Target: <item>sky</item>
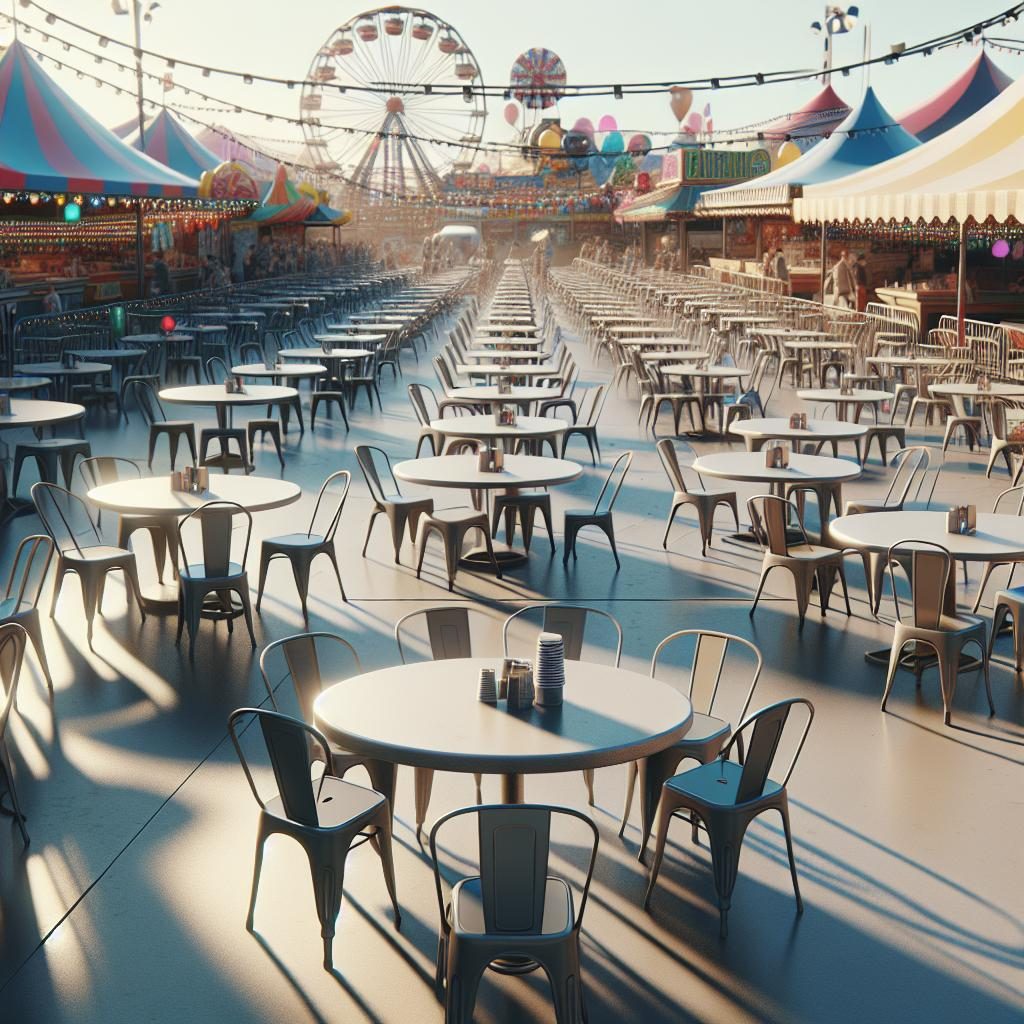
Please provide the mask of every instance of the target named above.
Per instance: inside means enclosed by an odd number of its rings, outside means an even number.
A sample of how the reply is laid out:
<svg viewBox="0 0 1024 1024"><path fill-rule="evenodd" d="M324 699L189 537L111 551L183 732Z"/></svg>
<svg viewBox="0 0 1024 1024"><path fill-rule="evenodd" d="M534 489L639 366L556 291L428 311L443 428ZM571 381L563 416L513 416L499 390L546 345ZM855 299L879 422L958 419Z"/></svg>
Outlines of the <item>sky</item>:
<svg viewBox="0 0 1024 1024"><path fill-rule="evenodd" d="M515 56L529 47L545 46L561 55L570 83L657 81L787 68L818 68L823 41L809 30L811 21L823 18L824 4L799 0L613 0L514 0L435 0L427 9L457 27L476 57L487 85L505 85ZM248 72L303 78L315 53L337 26L368 7L337 0L163 0L144 33L143 46L179 57ZM863 24L869 24L874 55L887 52L891 43L912 44L1005 9L1007 0L994 0L864 0L856 30L836 40L836 62L859 59L864 50ZM974 48L966 45L924 58L917 57L871 71L871 84L894 115L920 102L952 80L974 58ZM710 102L716 128L725 129L764 120L799 108L821 87L815 81L699 93L693 109ZM298 91L199 74L179 67L173 72L178 87L166 96L170 102L204 105L195 95L186 98L181 88L189 87L275 115L297 115ZM598 118L610 112L624 131L668 132L675 128L665 93L648 96L563 100L558 111L567 126L580 117ZM62 85L104 123L113 126L133 116L133 99L46 65ZM113 15L111 0L41 0L43 6L114 38L128 39L130 19ZM293 150L302 139L299 127L210 110L192 110L196 118L225 124L267 140L270 146ZM62 54L60 45L33 32L25 42L130 87L129 77L80 55ZM484 139L505 142L513 138L498 98L490 103ZM846 102L854 103L864 89L863 72L837 78L832 83ZM992 57L1014 78L1024 69L1024 56L995 52ZM48 29L96 49L96 36L77 33L58 24ZM17 6L18 15L45 31L44 14ZM1000 30L997 34L1024 38L1024 24ZM153 62L147 69L162 75L164 66Z"/></svg>

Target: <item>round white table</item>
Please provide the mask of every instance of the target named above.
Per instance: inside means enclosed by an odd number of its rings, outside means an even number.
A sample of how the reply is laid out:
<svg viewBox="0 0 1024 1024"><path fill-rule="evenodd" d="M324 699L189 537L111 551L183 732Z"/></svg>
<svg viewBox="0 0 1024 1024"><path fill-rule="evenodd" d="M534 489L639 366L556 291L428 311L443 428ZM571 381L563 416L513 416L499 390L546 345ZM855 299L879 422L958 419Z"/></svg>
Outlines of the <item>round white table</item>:
<svg viewBox="0 0 1024 1024"><path fill-rule="evenodd" d="M834 456L839 442L851 441L856 449L858 462L862 462L860 441L868 431L865 425L834 420L808 420L805 429L791 427L789 417L771 418L753 418L737 421L732 424L729 432L744 438L748 452L760 451L767 440L789 440L796 449L800 442L820 443L831 442Z"/></svg>
<svg viewBox="0 0 1024 1024"><path fill-rule="evenodd" d="M835 404L837 417L846 420L852 405L854 409L853 421L858 422L861 410L866 405L871 406L875 420L878 421L877 407L881 403L891 401L895 393L879 389L855 388L848 394L843 394L839 388L820 388L816 389L799 389L796 396L802 400L814 403Z"/></svg>
<svg viewBox="0 0 1024 1024"><path fill-rule="evenodd" d="M233 408L254 405L282 405L282 411L293 405L298 411L300 426L304 433L304 425L298 399L298 391L292 387L273 385L255 385L247 387L243 393L228 393L223 384L191 385L163 389L159 393L160 400L173 404L214 406L218 424L222 428L227 426L228 410ZM284 415L282 419L287 427Z"/></svg>
<svg viewBox="0 0 1024 1024"><path fill-rule="evenodd" d="M842 508L841 483L861 476L862 466L849 460L792 453L787 468L770 468L766 466L764 452L728 452L701 456L693 462L692 469L700 475L730 479L741 482L767 484L771 494L784 497L788 486L795 484L806 485L817 493L821 526L821 543L827 544L831 535L828 518L830 503L834 500L837 510ZM751 535L741 535L734 539L749 541Z"/></svg>
<svg viewBox="0 0 1024 1024"><path fill-rule="evenodd" d="M652 821L664 781L675 772L676 760L659 756L685 737L694 716L689 700L675 688L649 676L602 664L566 660L564 700L561 706L506 711L504 701L489 705L476 699L480 668L490 667L500 676L500 659L457 659L401 665L353 677L326 688L314 702L315 723L332 742L365 757L373 787L386 796L394 808L395 770L399 764L423 769L501 775L501 801L511 803L524 801L524 776L592 769L639 761L642 822Z"/></svg>
<svg viewBox="0 0 1024 1024"><path fill-rule="evenodd" d="M273 384L280 384L287 379L297 379L310 378L322 376L328 372L327 367L321 363L315 362L295 362L268 366L264 363L239 364L232 367L230 371L233 375L252 378L269 378Z"/></svg>
<svg viewBox="0 0 1024 1024"><path fill-rule="evenodd" d="M555 417L517 417L515 425L501 425L496 422L493 414L468 414L437 419L430 422L430 429L447 437L463 437L482 440L502 440L509 449L518 440L533 442L549 437L558 438L568 429L568 423Z"/></svg>
<svg viewBox="0 0 1024 1024"><path fill-rule="evenodd" d="M695 379L698 383L699 411L701 422L701 429L698 436L702 436L708 433L705 400L720 392L709 393L707 389L710 382L736 380L736 387L741 387L743 379L750 375L750 371L738 367L722 365L700 366L688 363L668 363L660 368L660 373L665 376ZM719 420L717 434L721 435L725 412L719 401L715 403L719 411Z"/></svg>
<svg viewBox="0 0 1024 1024"><path fill-rule="evenodd" d="M373 355L373 351L363 348L356 348L332 347L327 351L322 348L306 347L279 349L278 358L284 360L295 359L299 360L314 361L323 359L336 361L365 359ZM331 336L332 344L337 336Z"/></svg>
<svg viewBox="0 0 1024 1024"><path fill-rule="evenodd" d="M471 386L453 389L447 396L454 399L472 401L490 405L509 404L526 405L556 399L561 395L561 389L554 386L514 386L506 393L502 393L497 386Z"/></svg>
<svg viewBox="0 0 1024 1024"><path fill-rule="evenodd" d="M70 366L66 366L60 361L17 364L14 368L15 373L36 376L45 376L56 379L56 385L62 399L69 397L72 378L91 378L112 372L112 364L95 361L75 360Z"/></svg>
<svg viewBox="0 0 1024 1024"><path fill-rule="evenodd" d="M52 384L51 378L39 376L26 376L0 377L0 391L12 392L23 391L34 391Z"/></svg>
<svg viewBox="0 0 1024 1024"><path fill-rule="evenodd" d="M489 519L491 491L555 486L573 481L582 474L582 466L572 461L532 455L505 455L503 471L497 472L479 471L476 454L466 454L405 460L394 465L393 472L398 480L424 486L484 492ZM526 562L526 553L511 548L495 546L494 557L503 569ZM477 548L465 553L462 560L467 566L477 570L490 568L491 563L485 549Z"/></svg>
<svg viewBox="0 0 1024 1024"><path fill-rule="evenodd" d="M0 430L49 426L80 419L85 415L85 408L81 404L47 400L13 398L11 402L11 412L7 415L0 415Z"/></svg>
<svg viewBox="0 0 1024 1024"><path fill-rule="evenodd" d="M163 534L174 566L177 562L177 524L179 519L210 501L231 501L253 513L273 509L297 502L303 493L298 485L290 481L258 476L211 474L208 491L195 494L171 490L169 476L119 480L92 488L86 497L98 507L118 514L153 517ZM175 584L151 583L143 591L143 601L147 610L168 611L177 607L177 588ZM230 532L230 523L226 520L226 529Z"/></svg>

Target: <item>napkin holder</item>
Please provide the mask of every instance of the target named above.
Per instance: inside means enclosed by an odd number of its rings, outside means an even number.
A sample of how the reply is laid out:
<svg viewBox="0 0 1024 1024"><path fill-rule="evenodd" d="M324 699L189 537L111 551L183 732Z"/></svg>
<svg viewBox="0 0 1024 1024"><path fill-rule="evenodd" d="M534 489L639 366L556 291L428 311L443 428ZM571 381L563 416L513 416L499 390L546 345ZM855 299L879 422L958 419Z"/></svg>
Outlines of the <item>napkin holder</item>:
<svg viewBox="0 0 1024 1024"><path fill-rule="evenodd" d="M510 664L508 677L504 685L504 689L506 697L506 710L515 711L531 707L534 701L534 692L532 663L524 660L512 659Z"/></svg>
<svg viewBox="0 0 1024 1024"><path fill-rule="evenodd" d="M72 369L77 361L70 351L63 351L61 357L61 366L65 369Z"/></svg>
<svg viewBox="0 0 1024 1024"><path fill-rule="evenodd" d="M504 376L498 377L497 392L500 395L511 395L512 391L511 378Z"/></svg>
<svg viewBox="0 0 1024 1024"><path fill-rule="evenodd" d="M494 411L495 425L514 428L517 423L517 415L515 405L499 404Z"/></svg>
<svg viewBox="0 0 1024 1024"><path fill-rule="evenodd" d="M769 469L783 469L788 468L789 462L789 449L782 445L772 445L764 449L765 459L765 467Z"/></svg>
<svg viewBox="0 0 1024 1024"><path fill-rule="evenodd" d="M804 412L792 413L789 420L789 429L807 431L807 414Z"/></svg>
<svg viewBox="0 0 1024 1024"><path fill-rule="evenodd" d="M332 342L326 341L321 343L322 350L325 355L330 353L332 349Z"/></svg>
<svg viewBox="0 0 1024 1024"><path fill-rule="evenodd" d="M977 523L977 509L975 505L961 505L951 507L947 514L947 534L972 535L976 533Z"/></svg>
<svg viewBox="0 0 1024 1024"><path fill-rule="evenodd" d="M172 491L194 494L203 494L209 490L209 469L205 467L186 466L181 472L172 472L170 476Z"/></svg>
<svg viewBox="0 0 1024 1024"><path fill-rule="evenodd" d="M477 467L479 472L486 473L493 473L502 472L504 468L504 451L498 447L482 447L478 448L477 459Z"/></svg>
<svg viewBox="0 0 1024 1024"><path fill-rule="evenodd" d="M976 385L978 392L989 392L991 389L991 379L988 374L981 373L977 378Z"/></svg>
<svg viewBox="0 0 1024 1024"><path fill-rule="evenodd" d="M846 375L844 374L841 379L840 384L840 394L845 396L852 395L854 390L852 382L848 379Z"/></svg>
<svg viewBox="0 0 1024 1024"><path fill-rule="evenodd" d="M12 409L10 395L6 392L0 392L0 416L10 416L12 413Z"/></svg>
<svg viewBox="0 0 1024 1024"><path fill-rule="evenodd" d="M225 391L228 394L234 394L243 395L246 393L242 378L237 376L227 378L224 383Z"/></svg>

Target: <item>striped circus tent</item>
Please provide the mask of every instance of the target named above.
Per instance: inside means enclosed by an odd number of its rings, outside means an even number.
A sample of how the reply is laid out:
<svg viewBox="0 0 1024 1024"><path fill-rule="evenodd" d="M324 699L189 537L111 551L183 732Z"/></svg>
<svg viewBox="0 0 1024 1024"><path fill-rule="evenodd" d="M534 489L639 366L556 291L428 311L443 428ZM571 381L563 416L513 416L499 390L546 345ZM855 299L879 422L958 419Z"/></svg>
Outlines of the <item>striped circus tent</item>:
<svg viewBox="0 0 1024 1024"><path fill-rule="evenodd" d="M922 222L1003 222L1011 218L1024 222L1024 77L1015 82L971 117L929 142L883 163L831 181L805 187L801 198L793 202L796 221L831 221L863 223Z"/></svg>
<svg viewBox="0 0 1024 1024"><path fill-rule="evenodd" d="M314 213L318 205L314 199L302 194L288 178L284 165L279 165L273 180L264 193L262 203L250 215L246 222L267 225L289 223L303 223Z"/></svg>
<svg viewBox="0 0 1024 1024"><path fill-rule="evenodd" d="M220 164L221 160L211 151L196 140L165 107L145 127L144 145L140 146L138 128L125 141L167 167L191 178L197 179Z"/></svg>
<svg viewBox="0 0 1024 1024"><path fill-rule="evenodd" d="M901 115L899 119L905 129L918 137L920 141L926 142L955 126L974 114L1012 84L1013 79L999 68L983 49L963 73L947 86L923 103Z"/></svg>
<svg viewBox="0 0 1024 1024"><path fill-rule="evenodd" d="M20 42L15 41L0 59L0 189L171 198L196 197L198 181L164 166L132 148L83 109L52 80Z"/></svg>

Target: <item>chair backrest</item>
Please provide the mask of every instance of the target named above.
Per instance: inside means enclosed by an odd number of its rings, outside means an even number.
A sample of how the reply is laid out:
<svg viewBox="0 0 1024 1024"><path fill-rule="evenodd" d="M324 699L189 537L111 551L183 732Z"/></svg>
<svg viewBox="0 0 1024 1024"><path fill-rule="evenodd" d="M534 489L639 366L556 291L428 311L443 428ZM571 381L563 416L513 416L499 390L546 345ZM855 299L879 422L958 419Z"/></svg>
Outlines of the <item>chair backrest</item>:
<svg viewBox="0 0 1024 1024"><path fill-rule="evenodd" d="M803 698L790 698L758 710L738 726L720 756L723 761L727 759L734 745L739 743L741 736L745 737L746 750L743 760L743 767L736 795L736 804L742 804L762 796L766 782L771 777L781 741L793 709L799 704L807 709L807 717L794 751L781 781L776 780L781 787L786 787L805 743L814 715L813 703Z"/></svg>
<svg viewBox="0 0 1024 1024"><path fill-rule="evenodd" d="M0 751L3 744L8 720L16 699L17 688L23 662L25 650L29 635L23 626L13 621L0 625L0 683L3 691L0 700Z"/></svg>
<svg viewBox="0 0 1024 1024"><path fill-rule="evenodd" d="M798 508L793 501L776 495L756 495L748 499L747 506L753 533L762 547L775 555L787 555L789 546L787 528L791 518L798 523L805 544L809 543Z"/></svg>
<svg viewBox="0 0 1024 1024"><path fill-rule="evenodd" d="M38 481L31 488L32 499L45 531L52 539L59 553L73 549L81 555L82 551L81 540L88 546L99 544L101 540L99 532L84 501L59 485Z"/></svg>
<svg viewBox="0 0 1024 1024"><path fill-rule="evenodd" d="M447 438L442 455L449 455L476 454L484 443L478 439L455 436Z"/></svg>
<svg viewBox="0 0 1024 1024"><path fill-rule="evenodd" d="M429 386L420 384L409 384L407 388L411 403L418 421L422 427L428 427L432 420L440 418L440 410L435 394Z"/></svg>
<svg viewBox="0 0 1024 1024"><path fill-rule="evenodd" d="M229 574L235 529L234 524L235 517L244 517L245 522L243 554L237 562L244 568L247 558L252 529L252 514L240 504L224 500L216 500L205 503L181 519L177 526L177 550L180 554L183 567L198 565L200 560L190 557L185 538L191 534L189 527L198 522L201 545L201 561L204 576L218 578Z"/></svg>
<svg viewBox="0 0 1024 1024"><path fill-rule="evenodd" d="M672 438L663 438L658 441L656 447L662 464L671 484L676 491L687 493L688 489L684 473L684 466L680 459L681 454L685 456L691 464L697 457L696 451L690 443Z"/></svg>
<svg viewBox="0 0 1024 1024"><path fill-rule="evenodd" d="M14 614L24 605L35 607L38 601L47 576L54 550L54 543L51 537L46 535L31 535L22 539L15 552L15 556L9 572L1 600L13 602L9 614Z"/></svg>
<svg viewBox="0 0 1024 1024"><path fill-rule="evenodd" d="M298 634L275 641L267 646L260 655L259 666L267 691L275 710L280 710L275 691L284 679L271 677L272 664L278 653L283 657L304 721L314 722L314 702L323 690L325 669L331 667L322 665L327 650L342 655L342 661L354 661L355 675L361 674L362 668L359 656L353 645L338 635L328 632L319 631ZM327 685L338 682L347 677L331 672Z"/></svg>
<svg viewBox="0 0 1024 1024"><path fill-rule="evenodd" d="M911 446L897 451L892 460L894 473L884 501L885 506L900 507L908 500L913 484L917 482L915 498L919 495L930 464L930 456L926 446Z"/></svg>
<svg viewBox="0 0 1024 1024"><path fill-rule="evenodd" d="M338 470L328 476L321 486L307 532L307 538L315 535L322 536L326 542L333 543L348 494L351 481L351 473L346 470ZM333 501L327 496L330 491L337 492L337 498Z"/></svg>
<svg viewBox="0 0 1024 1024"><path fill-rule="evenodd" d="M1010 514L1020 516L1024 515L1024 485L1019 485L1004 490L997 496L993 504L993 513Z"/></svg>
<svg viewBox="0 0 1024 1024"><path fill-rule="evenodd" d="M630 467L633 455L632 451L626 451L619 456L611 468L595 503L594 514L605 514L610 513L621 489L626 475Z"/></svg>
<svg viewBox="0 0 1024 1024"><path fill-rule="evenodd" d="M149 424L166 421L166 417L161 403L153 387L148 381L136 379L129 382L133 397L145 421Z"/></svg>
<svg viewBox="0 0 1024 1024"><path fill-rule="evenodd" d="M447 392L455 389L456 385L447 362L439 355L434 357L433 363L438 380L441 385L443 390Z"/></svg>
<svg viewBox="0 0 1024 1024"><path fill-rule="evenodd" d="M580 409L577 422L592 427L596 427L605 403L607 392L607 385L601 384L592 387L586 391L580 403Z"/></svg>
<svg viewBox="0 0 1024 1024"><path fill-rule="evenodd" d="M888 550L886 564L889 574L897 617L902 622L902 614L897 592L895 566L909 567L913 623L916 628L933 629L938 627L943 614L945 597L953 567L953 559L948 549L938 543L907 538L894 543Z"/></svg>
<svg viewBox="0 0 1024 1024"><path fill-rule="evenodd" d="M408 663L407 651L411 638L410 633L412 621L422 619L425 623L430 655L434 661L458 658L471 658L473 654L470 614L472 613L484 618L489 618L482 609L466 606L439 606L413 611L400 618L395 625L394 634L402 664Z"/></svg>
<svg viewBox="0 0 1024 1024"><path fill-rule="evenodd" d="M389 496L399 496L401 492L392 470L389 457L382 449L367 445L357 445L355 451L357 460L371 495L375 502L380 503L386 502ZM392 490L385 490L388 485Z"/></svg>
<svg viewBox="0 0 1024 1024"><path fill-rule="evenodd" d="M260 795L239 739L255 719L259 723L260 731L273 772L285 815L291 821L310 828L318 827L317 803L324 778L332 774L333 768L330 751L326 738L311 725L278 712L255 708L241 708L232 713L228 721L229 734L251 790L261 808L266 808L266 800ZM315 788L311 778L311 767L316 759L310 755L313 745L321 747L325 769Z"/></svg>
<svg viewBox="0 0 1024 1024"><path fill-rule="evenodd" d="M734 719L739 722L746 714L762 669L763 661L760 651L753 643L741 637L719 631L697 630L679 630L662 639L653 653L650 671L652 678L658 678L660 665L664 674L666 657L684 647L693 648L685 692L697 713L715 715L724 669L729 658L728 684L738 683L740 672L732 662L731 651L747 651L753 658L754 664L741 706Z"/></svg>
<svg viewBox="0 0 1024 1024"><path fill-rule="evenodd" d="M208 381L212 384L220 384L227 380L231 375L229 368L223 358L219 356L214 356L207 359L205 365L206 374Z"/></svg>
<svg viewBox="0 0 1024 1024"><path fill-rule="evenodd" d="M623 631L620 623L613 615L601 609L586 606L554 603L528 605L516 611L505 620L502 630L504 656L509 657L509 632L513 621L539 610L543 611L541 631L560 634L563 639L564 655L566 659L574 661L581 660L583 647L586 638L588 618L598 616L610 623L615 633L614 666L619 666L623 642Z"/></svg>
<svg viewBox="0 0 1024 1024"><path fill-rule="evenodd" d="M78 470L84 486L88 489L114 482L127 478L141 478L141 468L133 459L115 456L95 456L83 460L79 463Z"/></svg>
<svg viewBox="0 0 1024 1024"><path fill-rule="evenodd" d="M437 852L439 832L452 820L469 815L477 816L479 847L480 889L485 931L488 935L527 936L542 934L551 842L552 818L576 818L588 827L592 840L588 867L573 928L579 929L588 896L599 840L597 828L588 816L569 808L532 804L509 805L505 804L462 808L449 813L436 822L430 833L430 847L441 920L446 921L445 900Z"/></svg>

